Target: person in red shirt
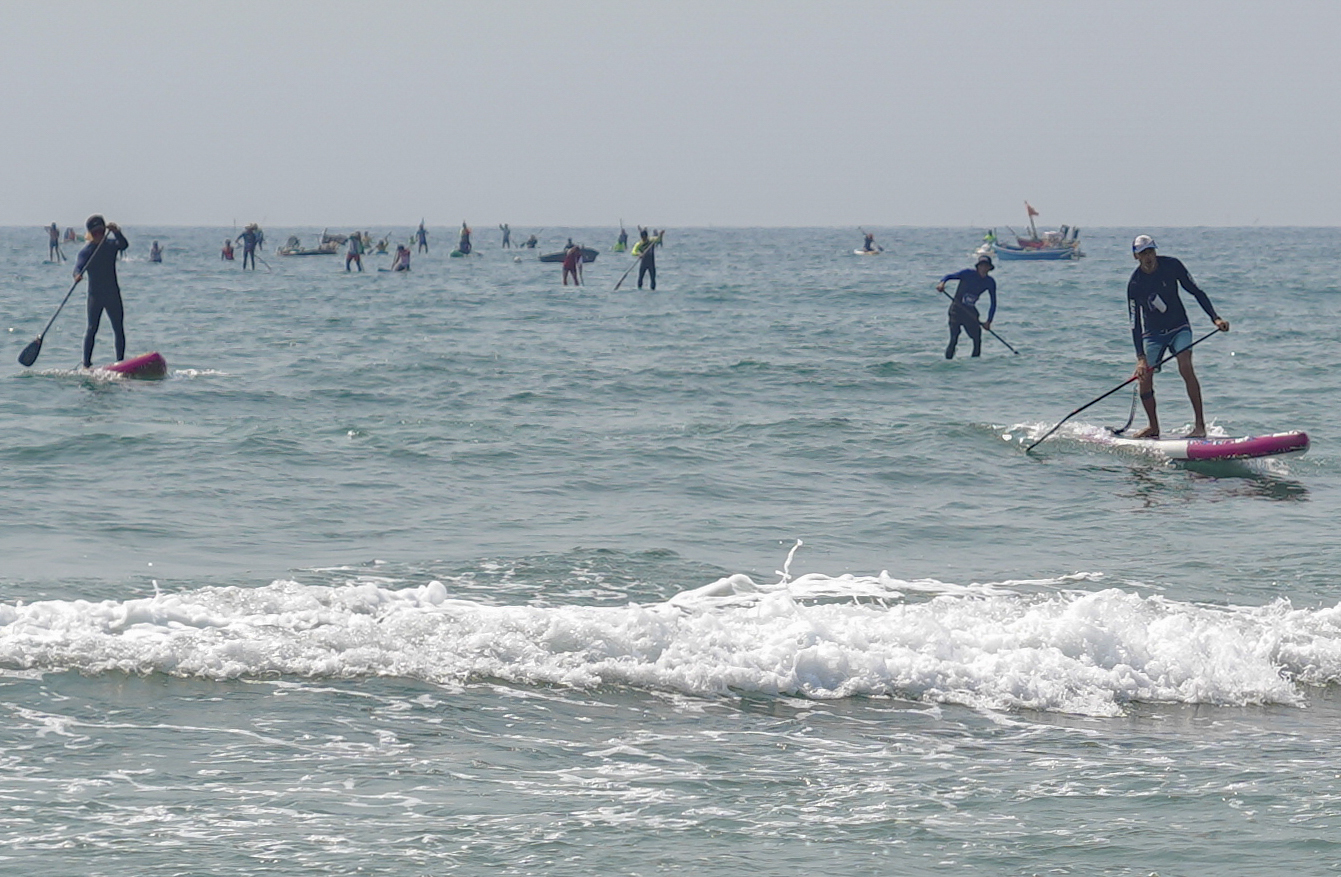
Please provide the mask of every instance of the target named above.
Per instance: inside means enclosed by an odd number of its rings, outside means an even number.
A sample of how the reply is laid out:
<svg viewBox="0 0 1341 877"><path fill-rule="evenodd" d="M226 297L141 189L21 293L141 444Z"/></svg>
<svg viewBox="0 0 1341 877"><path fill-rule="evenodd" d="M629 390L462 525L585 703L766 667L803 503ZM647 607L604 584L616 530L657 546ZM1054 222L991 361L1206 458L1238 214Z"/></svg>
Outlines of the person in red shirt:
<svg viewBox="0 0 1341 877"><path fill-rule="evenodd" d="M573 277L574 285L581 285L581 269L583 254L583 249L580 245L570 244L565 253L562 265L563 285L567 286L569 275Z"/></svg>

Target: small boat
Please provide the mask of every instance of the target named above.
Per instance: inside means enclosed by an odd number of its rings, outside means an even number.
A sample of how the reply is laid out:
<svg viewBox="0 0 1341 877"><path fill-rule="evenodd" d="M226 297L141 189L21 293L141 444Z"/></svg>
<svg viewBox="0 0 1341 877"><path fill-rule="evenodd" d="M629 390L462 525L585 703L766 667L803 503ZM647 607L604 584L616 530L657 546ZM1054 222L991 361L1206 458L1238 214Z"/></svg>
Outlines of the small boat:
<svg viewBox="0 0 1341 877"><path fill-rule="evenodd" d="M1026 238L1011 230L1016 237L1016 245L998 243L994 230L988 232L984 246L979 248L979 252L987 251L1003 260L1035 261L1058 261L1078 259L1085 256L1078 243L1079 229L1063 225L1059 230L1039 233L1035 226L1034 217L1041 214L1026 201L1030 235Z"/></svg>
<svg viewBox="0 0 1341 877"><path fill-rule="evenodd" d="M276 252L281 256L298 256L329 255L338 254L339 245L333 242L326 243L314 248L301 246L298 236L290 236L285 245L278 248Z"/></svg>
<svg viewBox="0 0 1341 877"><path fill-rule="evenodd" d="M992 250L996 257L1004 261L1018 260L1025 261L1059 261L1080 259L1084 254L1076 247L1052 248L1032 248L1012 247L1008 245L997 244Z"/></svg>
<svg viewBox="0 0 1341 877"><path fill-rule="evenodd" d="M563 262L565 251L544 254L539 257L539 261L549 263ZM582 247L582 263L592 263L597 257L599 251L592 248Z"/></svg>

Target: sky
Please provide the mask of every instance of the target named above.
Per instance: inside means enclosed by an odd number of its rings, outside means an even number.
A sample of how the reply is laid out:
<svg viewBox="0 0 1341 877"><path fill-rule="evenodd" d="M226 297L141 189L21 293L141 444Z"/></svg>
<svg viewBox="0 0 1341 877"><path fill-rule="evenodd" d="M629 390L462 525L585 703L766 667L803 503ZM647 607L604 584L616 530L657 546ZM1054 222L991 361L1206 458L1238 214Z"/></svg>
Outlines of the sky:
<svg viewBox="0 0 1341 877"><path fill-rule="evenodd" d="M998 226L1023 224L1025 199L1041 212L1040 224L1116 227L1296 225L1341 226L1338 160L1341 156L1341 4L1322 0L1110 2L836 2L649 0L638 2L396 2L392 0L232 3L61 0L0 6L0 225L76 224L95 211L128 225L227 225L255 220L271 227L409 225L615 226Z"/></svg>

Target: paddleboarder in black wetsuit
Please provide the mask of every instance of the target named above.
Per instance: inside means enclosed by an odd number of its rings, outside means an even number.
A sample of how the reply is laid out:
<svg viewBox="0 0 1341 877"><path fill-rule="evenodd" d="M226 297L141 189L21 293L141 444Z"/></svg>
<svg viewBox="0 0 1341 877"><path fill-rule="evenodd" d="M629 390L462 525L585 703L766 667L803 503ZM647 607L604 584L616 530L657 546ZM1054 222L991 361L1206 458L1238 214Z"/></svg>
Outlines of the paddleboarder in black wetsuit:
<svg viewBox="0 0 1341 877"><path fill-rule="evenodd" d="M498 226L503 233L501 248L512 248L510 237L511 230L509 224L503 223Z"/></svg>
<svg viewBox="0 0 1341 877"><path fill-rule="evenodd" d="M423 220L422 219L415 234L417 242L417 248L419 252L424 252L428 251L427 234Z"/></svg>
<svg viewBox="0 0 1341 877"><path fill-rule="evenodd" d="M87 313L88 324L84 340L82 364L84 368L92 368L92 354L103 311L105 311L112 325L115 338L116 358L118 362L124 359L126 344L123 322L124 313L116 269L117 257L130 246L116 223L107 224L101 215L92 215L86 222L88 242L78 255L74 270L75 283L88 274Z"/></svg>
<svg viewBox="0 0 1341 877"><path fill-rule="evenodd" d="M638 274L637 287L642 289L645 274L649 277L651 290L656 291L656 277L655 248L661 241L661 236L664 232L660 233L654 238L649 237L649 229L640 226L640 242L641 248L639 254L640 261Z"/></svg>
<svg viewBox="0 0 1341 877"><path fill-rule="evenodd" d="M983 254L978 257L975 268L945 275L936 286L938 291L945 292L945 284L951 280L959 281L949 309L948 316L950 340L945 352L945 359L953 359L961 329L967 332L973 343L972 357L980 357L981 351L982 329L991 327L997 305L996 281L988 274L995 267L989 255ZM990 295L989 315L986 321L982 323L975 303L984 291Z"/></svg>
<svg viewBox="0 0 1341 877"><path fill-rule="evenodd" d="M1139 381L1140 397L1150 425L1136 435L1137 439L1157 437L1160 432L1154 395L1152 362L1156 363L1169 351L1174 353L1193 408L1194 427L1187 437L1204 437L1206 433L1200 386L1193 368L1191 346L1193 342L1188 316L1179 296L1179 285L1192 294L1220 332L1229 332L1229 323L1218 316L1208 296L1194 282L1185 266L1178 259L1157 255L1155 241L1149 235L1140 235L1132 242L1133 256L1140 264L1130 277L1127 292L1128 306L1133 340L1137 356L1135 375Z"/></svg>
<svg viewBox="0 0 1341 877"><path fill-rule="evenodd" d="M255 253L258 243L258 226L254 223L250 223L245 226L243 232L235 239L244 245L242 270L246 270L249 260L252 271L256 270L256 258Z"/></svg>

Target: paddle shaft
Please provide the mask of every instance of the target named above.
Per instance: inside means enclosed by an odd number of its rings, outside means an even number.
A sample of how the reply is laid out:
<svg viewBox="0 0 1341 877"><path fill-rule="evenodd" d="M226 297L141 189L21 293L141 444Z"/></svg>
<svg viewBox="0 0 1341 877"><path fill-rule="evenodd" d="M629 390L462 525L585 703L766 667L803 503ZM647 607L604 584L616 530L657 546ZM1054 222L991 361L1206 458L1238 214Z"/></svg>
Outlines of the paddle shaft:
<svg viewBox="0 0 1341 877"><path fill-rule="evenodd" d="M1135 374L1122 383L1086 404L1069 413L1051 429L1025 449L1026 454L1058 430L1061 426L1071 418L1117 392L1138 379ZM1218 328L1197 339L1182 350L1186 351L1217 334L1221 330ZM1175 358L1183 351L1176 353L1169 353L1158 361L1152 368L1158 368L1167 362Z"/></svg>
<svg viewBox="0 0 1341 877"><path fill-rule="evenodd" d="M1014 355L1019 355L1019 351L1012 346L1002 338L993 330L984 324L980 323L989 333L1009 349ZM954 297L944 290L942 288L941 293L954 302Z"/></svg>

